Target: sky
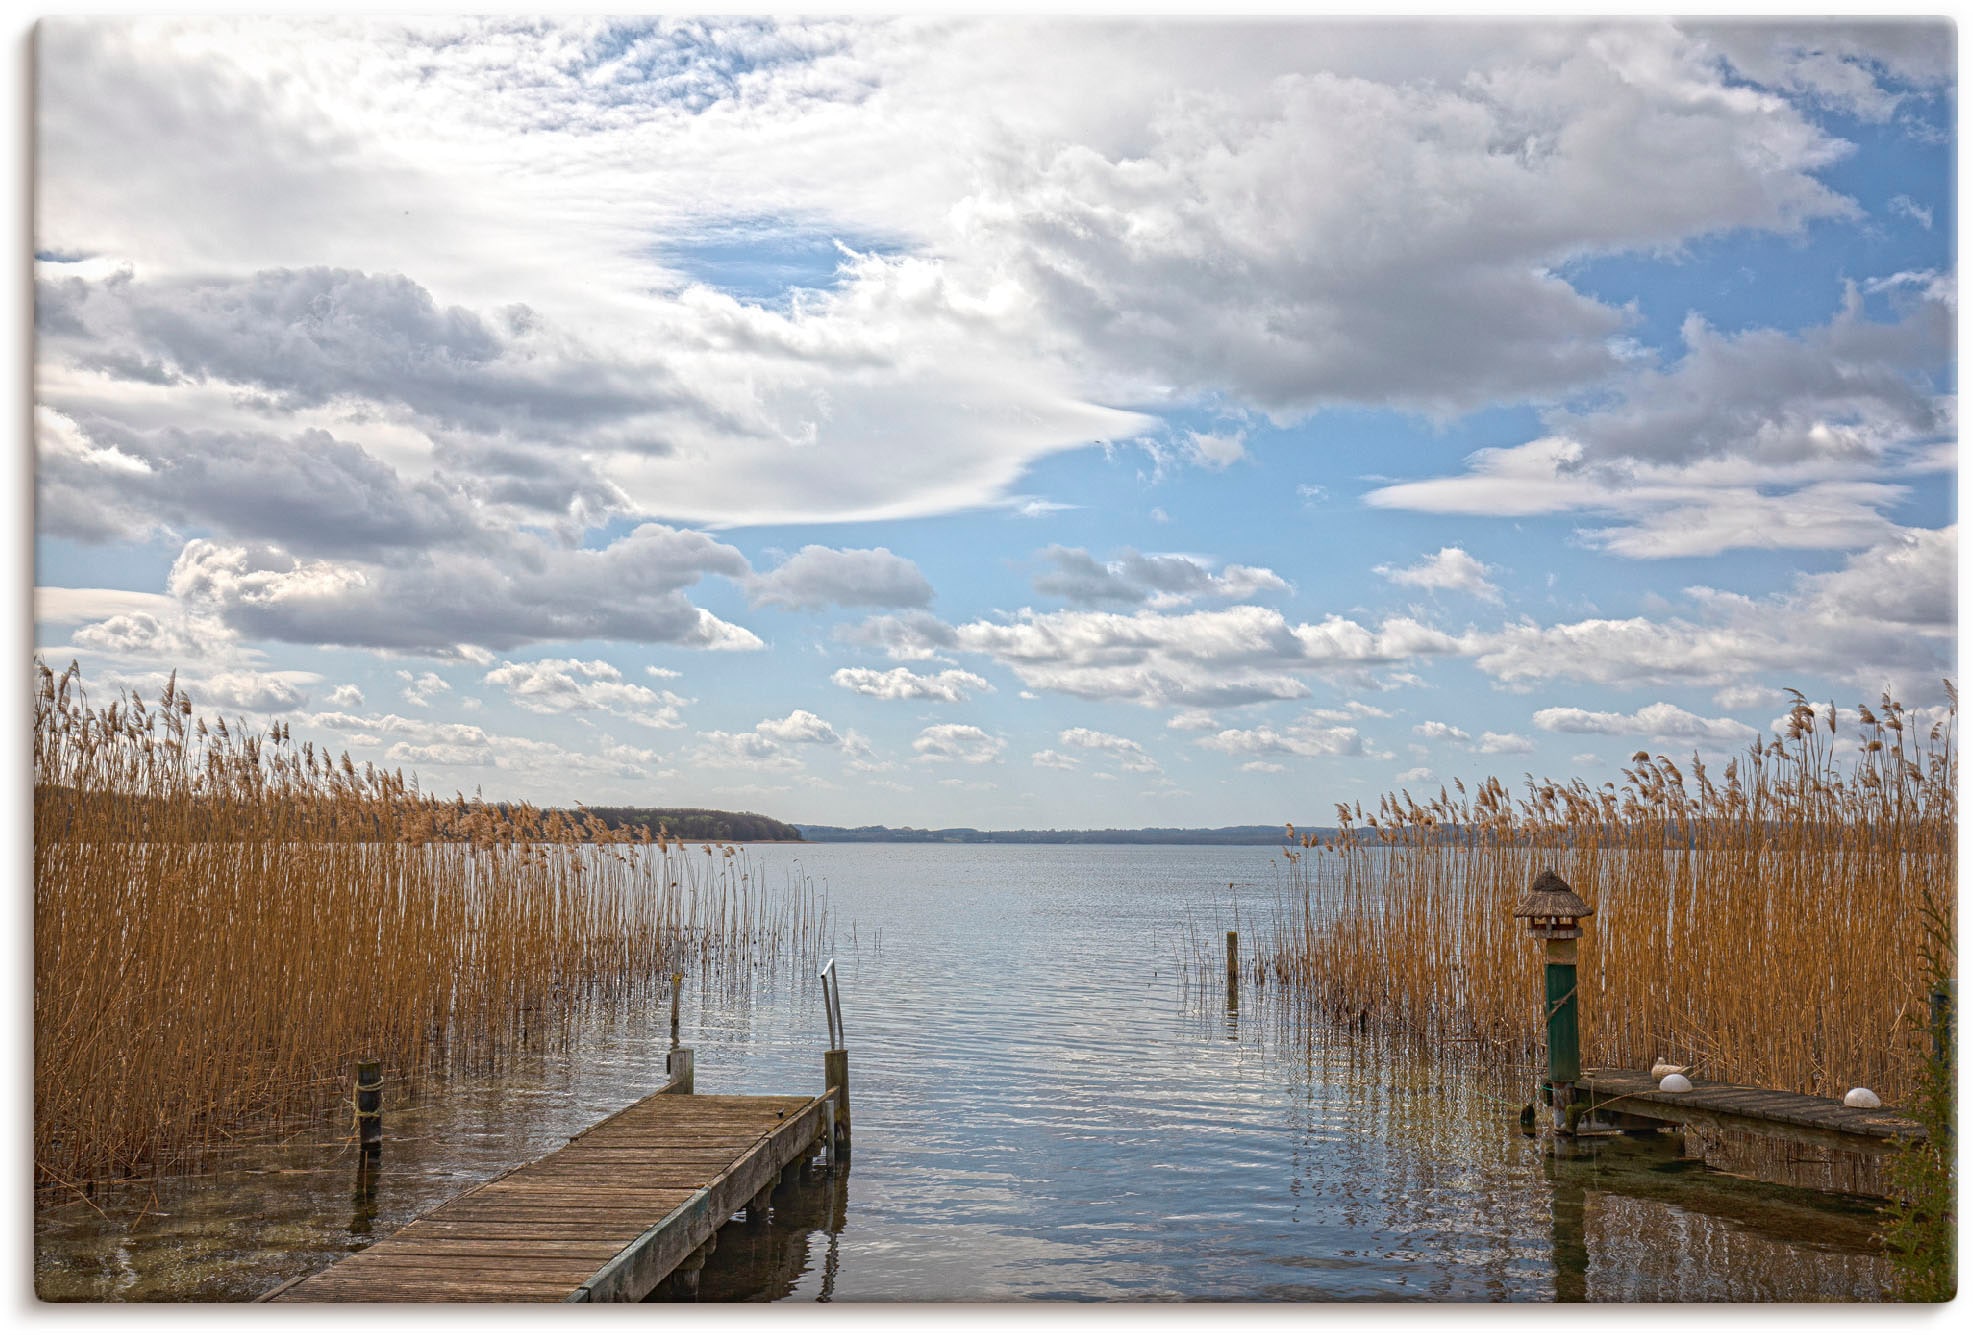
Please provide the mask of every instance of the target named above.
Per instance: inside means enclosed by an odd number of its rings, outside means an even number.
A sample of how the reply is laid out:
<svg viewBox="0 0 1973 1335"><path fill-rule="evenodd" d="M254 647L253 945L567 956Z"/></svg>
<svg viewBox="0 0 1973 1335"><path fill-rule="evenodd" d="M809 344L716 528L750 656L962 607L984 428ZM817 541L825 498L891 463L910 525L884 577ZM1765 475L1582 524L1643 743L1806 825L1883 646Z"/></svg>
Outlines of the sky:
<svg viewBox="0 0 1973 1335"><path fill-rule="evenodd" d="M1956 646L1954 32L1946 22L1412 22L963 19L47 19L35 32L35 652L55 669L77 660L98 700L177 676L199 706L414 774L426 790L538 802L748 808L802 823L1055 828L1328 821L1339 804L1499 775L1614 781L1637 750L1721 764L1779 726L1792 688L1850 713L1886 693L1937 720Z"/></svg>

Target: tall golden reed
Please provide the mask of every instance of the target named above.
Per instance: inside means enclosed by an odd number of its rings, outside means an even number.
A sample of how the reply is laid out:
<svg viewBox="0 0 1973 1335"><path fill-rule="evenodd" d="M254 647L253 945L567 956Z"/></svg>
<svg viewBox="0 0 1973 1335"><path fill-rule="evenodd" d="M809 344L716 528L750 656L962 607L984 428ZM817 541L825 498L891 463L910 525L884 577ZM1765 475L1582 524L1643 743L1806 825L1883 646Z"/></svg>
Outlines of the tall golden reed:
<svg viewBox="0 0 1973 1335"><path fill-rule="evenodd" d="M743 857L531 808L432 798L403 778L291 740L284 724L254 735L197 717L173 680L153 706L132 693L102 708L90 706L73 665L59 677L40 666L35 704L35 1150L38 1181L72 1184L164 1170L223 1140L327 1105L359 1055L380 1056L404 1079L496 1063L519 1046L566 1043L582 1023L612 1009L655 1004L674 970L722 956L744 968L776 953L819 948L828 912L806 881L772 897Z"/></svg>
<svg viewBox="0 0 1973 1335"><path fill-rule="evenodd" d="M1295 872L1265 972L1330 1016L1386 1026L1437 1043L1491 1043L1524 1050L1538 1038L1539 951L1510 913L1539 870L1552 865L1596 910L1585 926L1580 977L1584 1061L1592 1065L1649 1066L1657 1057L1692 1064L1708 1078L1836 1096L1861 1084L1896 1102L1915 1088L1924 1058L1907 1022L1926 1007L1925 920L1928 905L1953 921L1956 863L1955 694L1950 709L1920 737L1912 713L1887 697L1878 710L1859 708L1858 750L1839 760L1834 706L1821 713L1797 694L1784 733L1728 763L1717 783L1695 756L1689 777L1669 759L1637 752L1619 785L1532 781L1518 800L1495 778L1421 804L1407 794L1386 796L1375 814L1340 808L1342 834L1332 841L1302 836L1288 852Z"/></svg>

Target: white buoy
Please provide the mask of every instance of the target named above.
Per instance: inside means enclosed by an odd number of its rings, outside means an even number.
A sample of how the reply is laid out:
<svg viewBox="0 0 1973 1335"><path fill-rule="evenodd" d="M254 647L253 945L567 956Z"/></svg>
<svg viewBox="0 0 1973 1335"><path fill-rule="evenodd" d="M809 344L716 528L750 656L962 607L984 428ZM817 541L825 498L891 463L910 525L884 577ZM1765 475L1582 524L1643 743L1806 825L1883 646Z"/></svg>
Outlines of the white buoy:
<svg viewBox="0 0 1973 1335"><path fill-rule="evenodd" d="M1872 1090L1862 1087L1849 1089L1843 1100L1844 1106L1856 1108L1877 1108L1882 1106L1881 1100Z"/></svg>
<svg viewBox="0 0 1973 1335"><path fill-rule="evenodd" d="M1662 1091L1679 1093L1690 1092L1693 1087L1690 1081L1682 1074L1675 1072L1662 1076L1657 1087Z"/></svg>
<svg viewBox="0 0 1973 1335"><path fill-rule="evenodd" d="M1666 1063L1661 1060L1650 1068L1650 1075L1655 1080L1660 1080L1670 1075L1683 1075L1689 1070L1689 1066Z"/></svg>

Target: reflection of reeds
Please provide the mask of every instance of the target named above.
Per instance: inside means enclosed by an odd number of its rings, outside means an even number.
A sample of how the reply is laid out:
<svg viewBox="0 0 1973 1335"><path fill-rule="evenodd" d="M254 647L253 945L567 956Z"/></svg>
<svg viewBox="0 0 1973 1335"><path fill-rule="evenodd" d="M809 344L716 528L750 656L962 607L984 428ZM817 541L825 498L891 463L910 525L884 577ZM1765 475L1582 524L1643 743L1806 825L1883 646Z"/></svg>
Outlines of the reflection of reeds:
<svg viewBox="0 0 1973 1335"><path fill-rule="evenodd" d="M1859 1084L1898 1100L1914 1086L1920 1058L1901 1025L1925 1001L1924 901L1951 904L1955 883L1956 769L1952 709L1921 738L1914 717L1895 701L1862 710L1855 757L1838 764L1834 712L1820 713L1797 696L1785 734L1727 764L1717 783L1695 756L1690 779L1671 760L1638 752L1620 784L1532 782L1517 802L1497 780L1425 803L1388 795L1374 816L1341 808L1342 834L1332 842L1302 837L1289 851L1295 882L1276 927L1269 974L1336 1018L1362 1018L1441 1041L1474 1038L1518 1045L1537 1032L1538 954L1510 912L1539 869L1553 865L1592 906L1580 971L1584 1056L1589 1063L1646 1066L1662 1055L1716 1079L1837 1096Z"/></svg>
<svg viewBox="0 0 1973 1335"><path fill-rule="evenodd" d="M41 1179L72 1182L154 1170L251 1126L323 1106L359 1054L381 1056L401 1078L491 1064L521 1044L566 1043L581 1022L609 1008L652 1004L677 966L716 959L736 969L822 946L828 909L805 879L771 894L745 855L529 808L430 797L402 778L290 740L284 724L254 735L194 716L190 702L170 684L152 707L133 694L100 709L88 705L74 667L58 677L41 668L35 704L35 1154Z"/></svg>

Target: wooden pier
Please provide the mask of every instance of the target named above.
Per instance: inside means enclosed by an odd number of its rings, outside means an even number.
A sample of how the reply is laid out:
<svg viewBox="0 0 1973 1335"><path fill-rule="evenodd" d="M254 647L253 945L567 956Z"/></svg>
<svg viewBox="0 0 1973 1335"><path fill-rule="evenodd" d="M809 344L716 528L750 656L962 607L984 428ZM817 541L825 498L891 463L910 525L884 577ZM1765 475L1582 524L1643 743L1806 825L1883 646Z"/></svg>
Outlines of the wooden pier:
<svg viewBox="0 0 1973 1335"><path fill-rule="evenodd" d="M388 1237L314 1275L284 1283L260 1300L284 1302L601 1302L642 1300L675 1271L696 1272L718 1229L742 1209L764 1210L773 1187L823 1145L834 1153L843 1100L833 1087L819 1097L692 1094L689 1056L679 1079L576 1136L563 1148L475 1187Z"/></svg>
<svg viewBox="0 0 1973 1335"><path fill-rule="evenodd" d="M1832 1099L1693 1078L1691 1092L1664 1092L1644 1070L1595 1069L1584 1072L1576 1091L1588 1106L1578 1129L1593 1135L1619 1130L1672 1130L1681 1135L1684 1155L1729 1173L1782 1185L1882 1199L1890 1196L1889 1157L1901 1146L1926 1137L1922 1125L1891 1110L1852 1108Z"/></svg>

